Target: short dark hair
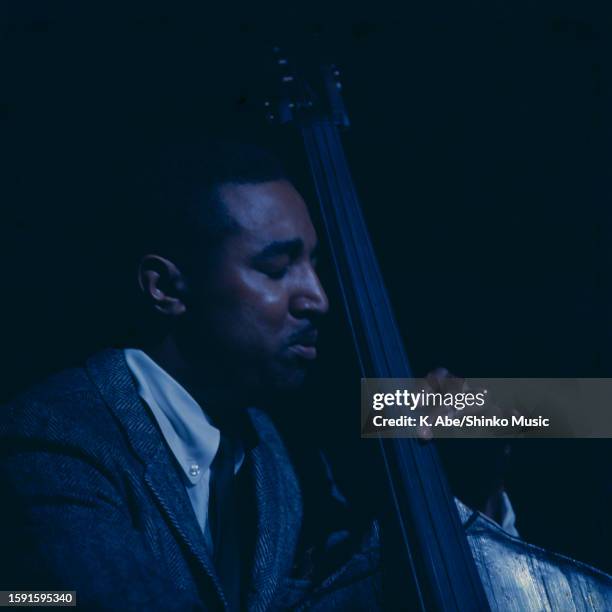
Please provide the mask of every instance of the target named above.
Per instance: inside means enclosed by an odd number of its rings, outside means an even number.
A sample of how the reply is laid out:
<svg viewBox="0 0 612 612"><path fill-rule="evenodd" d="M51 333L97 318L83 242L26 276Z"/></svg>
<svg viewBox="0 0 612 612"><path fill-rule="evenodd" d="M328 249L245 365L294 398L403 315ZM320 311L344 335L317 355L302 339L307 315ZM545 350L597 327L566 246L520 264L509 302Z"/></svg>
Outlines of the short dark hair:
<svg viewBox="0 0 612 612"><path fill-rule="evenodd" d="M174 145L165 149L155 165L155 170L149 174L149 186L145 191L151 195L142 202L146 208L140 217L148 220L146 226L138 228L140 235L139 254L154 253L170 258L186 270L190 269L196 254L199 258L204 257L230 233L237 231L238 227L234 219L228 213L219 195L219 188L226 184L254 184L278 180L289 180L281 162L270 152L256 145L225 141L215 141L202 144Z"/></svg>

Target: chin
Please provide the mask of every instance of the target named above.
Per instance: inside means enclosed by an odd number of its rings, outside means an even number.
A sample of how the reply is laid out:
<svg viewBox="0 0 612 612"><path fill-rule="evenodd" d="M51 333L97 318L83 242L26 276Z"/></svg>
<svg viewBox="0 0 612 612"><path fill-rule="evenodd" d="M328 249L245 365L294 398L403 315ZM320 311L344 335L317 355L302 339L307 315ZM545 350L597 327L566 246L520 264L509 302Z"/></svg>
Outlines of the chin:
<svg viewBox="0 0 612 612"><path fill-rule="evenodd" d="M297 364L292 364L288 365L284 364L282 367L274 369L267 378L267 383L264 385L268 391L272 392L283 393L298 391L305 383L308 373L307 367Z"/></svg>

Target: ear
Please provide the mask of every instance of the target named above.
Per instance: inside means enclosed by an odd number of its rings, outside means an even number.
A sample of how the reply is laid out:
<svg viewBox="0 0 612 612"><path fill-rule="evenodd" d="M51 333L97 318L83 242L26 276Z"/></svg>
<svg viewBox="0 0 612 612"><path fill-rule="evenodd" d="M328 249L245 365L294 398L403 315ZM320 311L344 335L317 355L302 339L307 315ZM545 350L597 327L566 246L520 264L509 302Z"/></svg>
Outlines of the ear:
<svg viewBox="0 0 612 612"><path fill-rule="evenodd" d="M159 313L170 316L181 316L186 310L185 296L187 292L187 288L184 276L173 262L158 255L149 254L144 256L140 261L138 269L138 280L140 289L145 299Z"/></svg>

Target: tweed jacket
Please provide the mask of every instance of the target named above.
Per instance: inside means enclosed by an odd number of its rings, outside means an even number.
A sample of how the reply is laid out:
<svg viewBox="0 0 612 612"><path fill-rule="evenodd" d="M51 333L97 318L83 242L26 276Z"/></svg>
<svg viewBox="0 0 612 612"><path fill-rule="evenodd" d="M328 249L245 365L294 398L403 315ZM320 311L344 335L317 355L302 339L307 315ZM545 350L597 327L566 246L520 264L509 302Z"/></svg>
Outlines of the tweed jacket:
<svg viewBox="0 0 612 612"><path fill-rule="evenodd" d="M141 401L121 350L108 350L91 357L83 367L65 371L21 396L0 411L0 482L3 492L0 535L4 546L0 589L75 590L78 607L95 610L223 610L227 604L181 478L181 474L152 416ZM254 542L244 582L244 608L255 611L295 608L368 610L376 607L377 547L366 545L315 585L307 576L295 575L296 552L303 516L302 492L285 448L271 420L261 410L249 409L249 417L257 437L245 467L255 505L244 509L245 517L254 516Z"/></svg>

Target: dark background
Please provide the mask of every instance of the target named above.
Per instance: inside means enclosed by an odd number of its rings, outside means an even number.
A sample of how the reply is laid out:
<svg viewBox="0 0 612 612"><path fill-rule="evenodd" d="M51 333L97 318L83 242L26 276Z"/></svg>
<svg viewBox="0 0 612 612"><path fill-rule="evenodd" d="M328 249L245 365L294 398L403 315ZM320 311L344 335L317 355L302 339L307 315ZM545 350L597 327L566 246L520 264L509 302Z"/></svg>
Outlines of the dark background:
<svg viewBox="0 0 612 612"><path fill-rule="evenodd" d="M612 126L612 12L596 2L498 2L442 3L428 8L406 5L402 15L318 6L252 8L221 15L206 7L182 9L135 3L114 10L55 3L3 4L0 115L2 135L2 338L4 351L2 398L122 337L131 278L123 244L135 225L133 173L161 143L182 133L221 133L266 143L284 156L306 196L313 202L297 135L265 125L261 104L273 89L269 71L271 45L281 43L304 65L326 54L341 66L346 101L354 128L344 136L346 149L413 367L420 376L440 364L464 376L607 376L611 375L609 209ZM606 440L515 444L508 481L521 533L530 540L610 568L610 445ZM458 491L477 475L489 452L482 446L466 443L454 450L464 480L453 478ZM355 383L349 348L322 363ZM333 334L334 351L347 330Z"/></svg>

